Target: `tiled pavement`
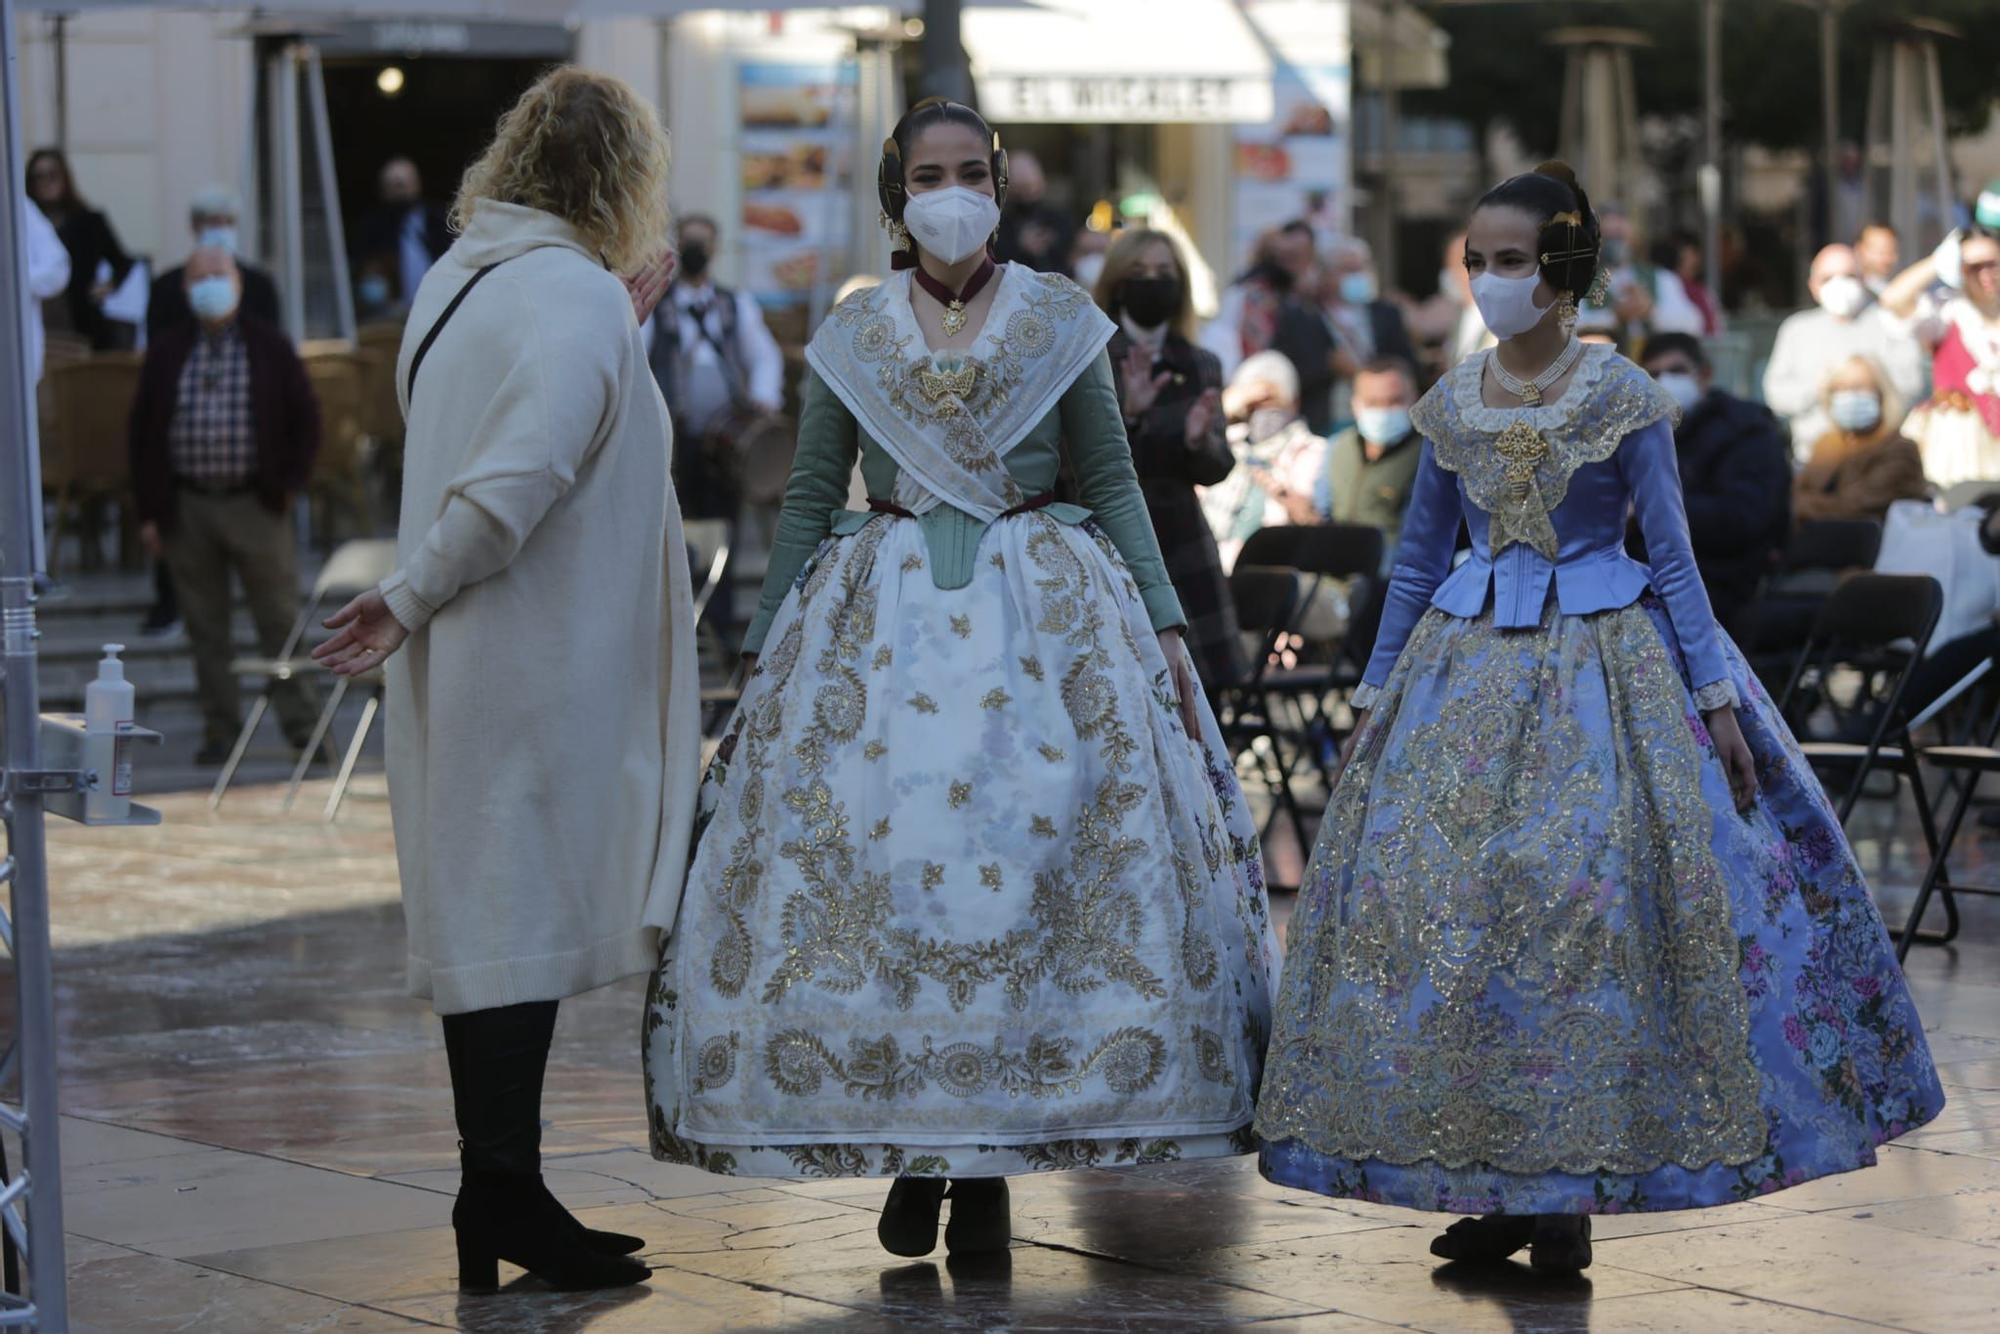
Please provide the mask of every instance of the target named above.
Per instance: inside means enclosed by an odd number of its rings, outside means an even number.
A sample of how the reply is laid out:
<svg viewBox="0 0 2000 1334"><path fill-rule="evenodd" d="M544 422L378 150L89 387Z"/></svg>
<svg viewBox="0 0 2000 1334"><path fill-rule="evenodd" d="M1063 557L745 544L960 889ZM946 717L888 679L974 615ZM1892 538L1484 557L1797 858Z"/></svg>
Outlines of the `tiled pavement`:
<svg viewBox="0 0 2000 1334"><path fill-rule="evenodd" d="M1014 1184L1016 1245L1004 1263L903 1262L881 1252L872 1234L880 1183L725 1180L648 1159L636 1057L638 986L617 987L566 1006L548 1086L551 1185L592 1224L646 1235L654 1282L625 1292L568 1298L524 1281L499 1296L461 1298L454 1289L449 1210L455 1163L444 1057L433 1017L401 993L401 940L387 812L379 777L366 779L337 827L279 814L274 790L248 788L217 821L195 795L167 797L168 825L156 831L87 831L52 823L73 1303L81 1328L126 1331L366 1330L432 1326L498 1331L830 1329L1147 1329L1249 1325L1300 1330L1835 1330L1880 1325L1929 1330L1991 1329L2000 1298L2000 914L1973 904L1961 946L1917 951L1910 970L1952 1098L1940 1121L1885 1151L1881 1167L1714 1211L1599 1219L1597 1265L1575 1282L1550 1284L1521 1267L1467 1274L1436 1265L1425 1249L1433 1220L1397 1210L1327 1200L1262 1184L1248 1160L1019 1179ZM1860 847L1885 884L1911 879L1910 845L1880 829Z"/></svg>

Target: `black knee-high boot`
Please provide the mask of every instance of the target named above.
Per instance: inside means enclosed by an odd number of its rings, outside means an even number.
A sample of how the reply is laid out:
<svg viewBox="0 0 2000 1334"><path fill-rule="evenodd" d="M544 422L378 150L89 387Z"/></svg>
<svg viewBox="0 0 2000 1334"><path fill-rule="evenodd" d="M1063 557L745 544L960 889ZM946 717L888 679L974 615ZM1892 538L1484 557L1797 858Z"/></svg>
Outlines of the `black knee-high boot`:
<svg viewBox="0 0 2000 1334"><path fill-rule="evenodd" d="M542 1087L557 1010L556 1002L537 1002L446 1016L443 1021L461 1144L462 1182L453 1217L458 1243L461 1288L497 1287L497 1262L502 1259L535 1273L555 1287L571 1290L621 1286L645 1280L650 1270L619 1253L643 1245L639 1239L587 1232L547 1191L540 1174L540 1119Z"/></svg>

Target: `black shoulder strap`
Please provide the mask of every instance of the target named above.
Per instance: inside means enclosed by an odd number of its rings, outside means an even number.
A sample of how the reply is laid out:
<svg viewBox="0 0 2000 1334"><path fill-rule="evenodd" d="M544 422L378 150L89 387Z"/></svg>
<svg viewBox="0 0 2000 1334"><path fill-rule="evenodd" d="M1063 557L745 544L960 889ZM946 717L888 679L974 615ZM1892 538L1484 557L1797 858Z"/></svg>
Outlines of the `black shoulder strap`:
<svg viewBox="0 0 2000 1334"><path fill-rule="evenodd" d="M505 260L478 269L451 301L427 333L413 356L408 374L405 392L406 403L413 400L416 377L426 356L444 328L476 285Z"/></svg>

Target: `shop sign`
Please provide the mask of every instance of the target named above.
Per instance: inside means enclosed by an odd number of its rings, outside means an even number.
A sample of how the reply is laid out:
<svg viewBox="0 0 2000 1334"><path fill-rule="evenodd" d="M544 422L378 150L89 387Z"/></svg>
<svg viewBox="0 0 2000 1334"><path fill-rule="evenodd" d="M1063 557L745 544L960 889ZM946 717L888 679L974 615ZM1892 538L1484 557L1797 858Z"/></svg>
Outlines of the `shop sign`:
<svg viewBox="0 0 2000 1334"><path fill-rule="evenodd" d="M1084 123L1222 123L1266 121L1273 115L1272 87L1268 77L1150 74L1077 75L1073 74L986 74L978 80L983 111L996 121Z"/></svg>

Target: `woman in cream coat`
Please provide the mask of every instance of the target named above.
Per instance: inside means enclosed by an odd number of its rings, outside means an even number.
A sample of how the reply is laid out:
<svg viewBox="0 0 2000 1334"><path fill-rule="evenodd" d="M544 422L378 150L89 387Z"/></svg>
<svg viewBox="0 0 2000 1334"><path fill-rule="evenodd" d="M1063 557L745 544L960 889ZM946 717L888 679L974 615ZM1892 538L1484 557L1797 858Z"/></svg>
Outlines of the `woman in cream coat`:
<svg viewBox="0 0 2000 1334"><path fill-rule="evenodd" d="M396 574L328 622L338 631L318 655L346 675L388 663L391 797L408 926L410 987L444 1015L464 1175L456 1213L462 1286L491 1286L501 1258L565 1287L604 1287L644 1279L637 1239L586 1232L548 1193L539 1176L540 1091L559 1000L652 968L658 927L673 921L683 877L698 774L698 695L688 570L669 472L669 419L648 368L634 313L659 299L666 263L645 267L665 237L666 140L654 112L618 81L566 68L543 78L501 122L495 143L465 177L454 220L463 233L418 289L398 370L409 435Z"/></svg>

